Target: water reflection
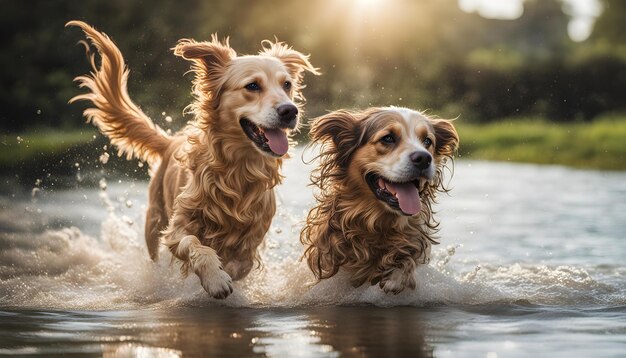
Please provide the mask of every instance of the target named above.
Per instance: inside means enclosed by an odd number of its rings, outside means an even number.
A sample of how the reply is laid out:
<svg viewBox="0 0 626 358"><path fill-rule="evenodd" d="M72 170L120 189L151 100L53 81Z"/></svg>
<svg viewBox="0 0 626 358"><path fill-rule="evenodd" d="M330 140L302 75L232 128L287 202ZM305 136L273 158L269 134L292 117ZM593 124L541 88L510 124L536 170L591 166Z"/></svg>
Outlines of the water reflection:
<svg viewBox="0 0 626 358"><path fill-rule="evenodd" d="M391 310L371 307L319 307L308 309L278 309L264 310L203 307L199 308L179 308L172 310L88 313L60 312L53 314L35 311L4 312L0 325L0 346L3 354L14 354L25 351L41 354L73 354L78 353L101 354L108 357L128 356L133 357L154 357L207 356L236 357L249 356L296 357L381 356L398 356L429 357L433 355L433 348L425 343L422 310L408 307Z"/></svg>
<svg viewBox="0 0 626 358"><path fill-rule="evenodd" d="M268 312L259 315L248 330L259 333L260 338L253 338L253 351L256 353L262 353L269 356L287 356L308 357L321 356L336 357L340 354L334 349L333 345L323 343L321 331L327 329L331 326L311 318L309 314L282 314L279 316L274 312Z"/></svg>
<svg viewBox="0 0 626 358"><path fill-rule="evenodd" d="M384 356L431 357L434 349L426 343L423 310L409 307L397 307L392 310L382 308L366 307L319 307L308 311L308 320L315 324L313 331L319 338L320 345L333 347L333 352L341 352L341 356Z"/></svg>
<svg viewBox="0 0 626 358"><path fill-rule="evenodd" d="M125 345L115 346L110 346L102 345L102 355L104 358L123 357L137 357L170 358L175 358L182 357L183 355L182 351L163 348L148 347L130 343Z"/></svg>

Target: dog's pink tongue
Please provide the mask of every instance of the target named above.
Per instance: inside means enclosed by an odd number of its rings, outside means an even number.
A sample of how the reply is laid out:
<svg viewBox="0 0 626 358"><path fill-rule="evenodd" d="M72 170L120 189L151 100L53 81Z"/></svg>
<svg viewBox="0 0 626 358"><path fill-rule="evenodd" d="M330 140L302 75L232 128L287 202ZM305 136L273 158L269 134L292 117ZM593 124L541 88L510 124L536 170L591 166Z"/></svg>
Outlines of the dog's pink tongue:
<svg viewBox="0 0 626 358"><path fill-rule="evenodd" d="M414 215L418 213L421 209L421 203L419 194L418 190L414 184L410 183L405 183L401 184L397 183L391 183L387 182L386 186L394 191L398 200L400 208L405 214L410 215Z"/></svg>
<svg viewBox="0 0 626 358"><path fill-rule="evenodd" d="M285 131L278 129L265 129L264 132L266 138L267 138L270 149L276 154L281 156L285 154L288 150L289 146L287 137Z"/></svg>

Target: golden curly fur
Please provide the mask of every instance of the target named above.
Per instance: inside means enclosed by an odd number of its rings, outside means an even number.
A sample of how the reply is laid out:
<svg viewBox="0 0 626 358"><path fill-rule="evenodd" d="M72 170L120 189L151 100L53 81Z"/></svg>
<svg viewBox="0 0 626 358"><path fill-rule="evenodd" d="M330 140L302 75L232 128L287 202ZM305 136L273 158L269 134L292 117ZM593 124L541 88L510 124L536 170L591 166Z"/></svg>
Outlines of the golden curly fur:
<svg viewBox="0 0 626 358"><path fill-rule="evenodd" d="M196 118L179 133L171 137L155 125L129 98L126 87L128 74L121 52L106 35L79 21L71 21L66 25L80 27L101 55L101 66L96 66L93 54L91 58L93 73L76 78L81 87L87 87L91 92L76 96L70 101L87 100L94 106L85 110L84 115L106 135L128 157L136 157L149 162L153 173L149 188L149 202L146 219L145 236L150 256L156 261L160 242L167 246L175 258L180 260L183 274L191 270L197 274L205 290L214 298L224 298L232 292L232 281L245 277L258 259L257 249L269 228L275 209L274 186L281 182L280 167L288 146L287 134L298 126L298 112L304 101L301 91L304 71L318 74L306 56L279 42L262 41L262 49L258 55L238 56L226 41L220 42L214 34L211 41L199 42L187 39L181 40L174 49L174 54L192 62L194 102L189 108Z"/></svg>
<svg viewBox="0 0 626 358"><path fill-rule="evenodd" d="M413 289L416 284L412 274L416 265L428 262L431 245L436 243L437 222L433 216L432 206L437 192L448 191L443 184L443 170L457 149L459 138L451 121L429 118L418 112L403 108L370 108L362 112L336 111L314 120L310 134L312 143L320 143L319 166L312 174L312 183L320 190L315 194L318 204L310 211L301 234L301 241L306 247L305 256L309 266L318 279L331 278L342 267L350 273L352 283L356 288L366 282L379 285L386 292L398 293L406 287ZM379 190L394 181L413 183L416 197L419 212L407 214L398 205L398 200ZM427 160L420 166L421 159Z"/></svg>

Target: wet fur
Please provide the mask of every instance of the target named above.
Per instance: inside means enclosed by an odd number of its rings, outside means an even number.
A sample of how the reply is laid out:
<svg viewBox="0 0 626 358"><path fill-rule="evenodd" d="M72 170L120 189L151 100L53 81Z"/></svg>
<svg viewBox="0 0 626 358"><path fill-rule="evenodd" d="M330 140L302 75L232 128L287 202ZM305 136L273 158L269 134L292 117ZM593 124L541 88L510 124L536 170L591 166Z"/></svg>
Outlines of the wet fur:
<svg viewBox="0 0 626 358"><path fill-rule="evenodd" d="M83 22L73 21L67 25L80 27L103 58L99 68L91 55L92 75L78 77L77 81L91 92L74 97L72 101L85 100L94 105L83 113L94 124L126 155L149 161L153 175L149 187L149 199L144 237L152 260L158 259L159 244L163 243L180 262L183 273L196 272L205 290L213 297L224 298L232 292L231 278L237 280L246 276L258 260L257 249L268 230L276 208L273 188L281 182L280 170L282 159L261 153L244 134L239 122L242 111L268 108L284 98L301 107L304 101L301 91L303 71L318 73L305 56L282 43L265 41L260 55L238 57L227 41L221 42L214 35L211 41L201 42L184 39L174 48L174 54L190 61L195 77L193 84L194 103L188 108L196 119L175 136L169 136L154 124L129 98L126 87L128 73L121 53L109 38ZM242 92L242 72L255 74L255 68L272 69L268 73L280 73L294 84L289 91L271 91L273 84L267 83L268 91L255 96Z"/></svg>
<svg viewBox="0 0 626 358"><path fill-rule="evenodd" d="M417 264L428 263L431 244L437 244L435 236L439 224L433 217L432 207L437 192L448 191L443 184L443 172L447 160L451 159L458 147L459 139L451 121L423 117L430 125L436 138L432 152L435 168L434 178L419 190L423 209L415 216L406 216L391 212L373 194L363 179L363 167L368 163L381 160L390 160L389 156L383 158L381 153L369 148L370 141L381 129L397 120L394 108L372 108L361 112L337 111L316 119L312 125L310 134L312 142L321 144L318 167L312 174L312 183L320 190L315 194L318 204L310 211L300 239L306 248L304 255L310 268L318 279L326 279L335 275L341 267L350 273L353 286L358 287L365 283L378 284L386 292L398 293L406 287L413 289L416 283L412 274Z"/></svg>

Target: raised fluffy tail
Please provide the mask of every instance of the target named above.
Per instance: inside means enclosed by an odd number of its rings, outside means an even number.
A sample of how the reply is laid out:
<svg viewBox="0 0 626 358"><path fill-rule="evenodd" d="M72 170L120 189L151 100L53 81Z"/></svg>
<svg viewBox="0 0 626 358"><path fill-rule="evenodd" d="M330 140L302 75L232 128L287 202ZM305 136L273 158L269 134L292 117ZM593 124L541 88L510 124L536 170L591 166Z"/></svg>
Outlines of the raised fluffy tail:
<svg viewBox="0 0 626 358"><path fill-rule="evenodd" d="M99 32L89 25L81 21L70 21L65 26L77 26L83 30L87 38L97 49L101 57L101 66L97 68L94 54L90 54L88 42L81 41L86 47L93 70L89 75L80 76L75 78L81 88L87 87L90 92L72 97L70 103L82 100L90 101L94 106L87 109L83 113L88 122L92 123L104 134L109 137L111 141L119 150L119 155L125 154L128 160L134 157L153 163L161 157L172 139L159 127L154 124L131 100L127 91L127 80L129 71L124 64L123 56L117 47L106 34Z"/></svg>

